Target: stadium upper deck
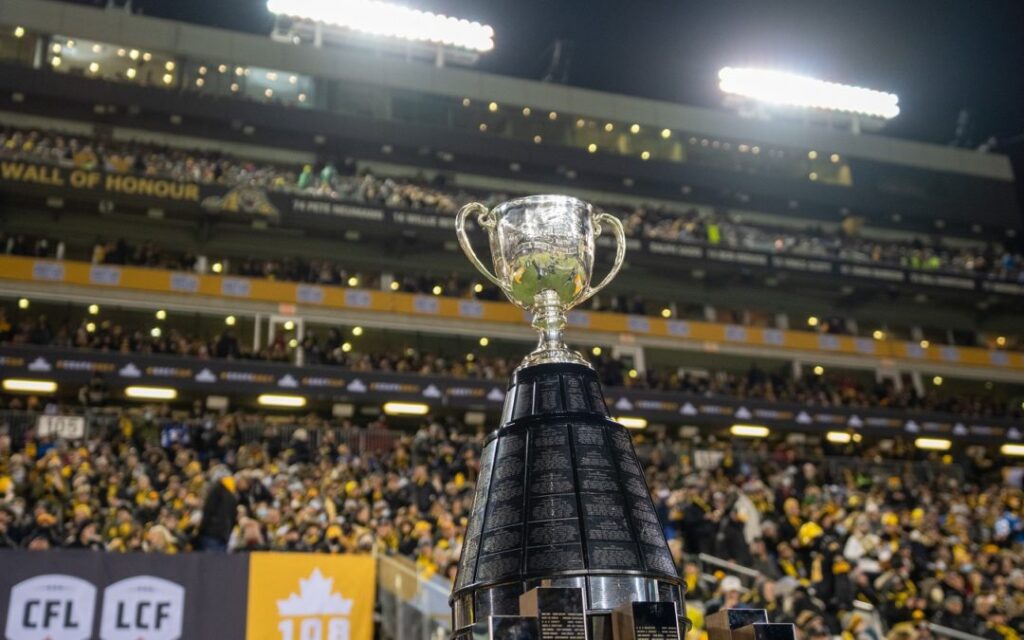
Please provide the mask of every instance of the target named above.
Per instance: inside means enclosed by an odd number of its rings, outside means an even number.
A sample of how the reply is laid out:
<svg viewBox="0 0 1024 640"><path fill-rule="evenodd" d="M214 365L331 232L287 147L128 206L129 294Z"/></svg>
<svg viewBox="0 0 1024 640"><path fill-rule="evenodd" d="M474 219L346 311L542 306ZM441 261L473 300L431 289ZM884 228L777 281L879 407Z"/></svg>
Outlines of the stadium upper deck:
<svg viewBox="0 0 1024 640"><path fill-rule="evenodd" d="M1021 224L1009 160L997 155L787 123L752 120L722 112L424 64L386 56L278 42L268 38L45 1L10 0L0 10L3 105L36 113L50 110L118 123L129 121L160 128L277 143L298 148L413 161L444 168L471 167L477 173L528 178L543 182L594 187L672 198L684 193L689 200L715 202L725 199L756 210L833 220L853 214L878 224L1001 238L1015 236Z"/></svg>

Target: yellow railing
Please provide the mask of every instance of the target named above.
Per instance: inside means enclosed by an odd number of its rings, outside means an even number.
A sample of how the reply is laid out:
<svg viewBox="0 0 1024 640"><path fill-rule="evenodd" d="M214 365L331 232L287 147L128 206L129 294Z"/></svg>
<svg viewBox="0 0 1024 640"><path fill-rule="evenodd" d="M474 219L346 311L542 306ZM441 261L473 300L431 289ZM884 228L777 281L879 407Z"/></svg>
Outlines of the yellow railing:
<svg viewBox="0 0 1024 640"><path fill-rule="evenodd" d="M443 296L305 284L241 277L197 274L159 269L97 265L81 262L2 256L0 260L0 279L42 284L57 283L199 297L203 296L283 304L511 324L523 327L524 313L506 302L489 302ZM916 343L892 340L878 340L791 330L781 330L697 321L668 319L593 311L571 311L568 324L574 329L712 343L746 345L769 349L810 351L886 359L902 359L951 365L1024 370L1024 353L968 347L931 346L923 347Z"/></svg>

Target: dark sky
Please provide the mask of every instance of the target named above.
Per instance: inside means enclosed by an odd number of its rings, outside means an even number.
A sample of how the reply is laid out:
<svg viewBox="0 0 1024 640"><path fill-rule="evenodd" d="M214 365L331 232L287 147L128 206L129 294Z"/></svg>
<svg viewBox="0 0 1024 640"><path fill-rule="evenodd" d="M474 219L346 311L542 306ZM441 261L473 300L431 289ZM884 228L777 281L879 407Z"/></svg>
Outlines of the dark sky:
<svg viewBox="0 0 1024 640"><path fill-rule="evenodd" d="M1024 133L1024 0L697 0L612 2L595 0L406 0L405 4L489 23L496 30L496 49L483 57L481 69L528 78L540 78L546 67L545 53L556 39L570 41L573 50L569 84L702 106L719 106L716 71L727 64L772 67L898 93L903 113L886 130L892 135L943 143L952 140L958 111L966 107L973 116L976 144L991 135L1005 141ZM250 31L266 31L271 23L262 0L134 0L146 13ZM1000 150L1024 156L1024 140Z"/></svg>

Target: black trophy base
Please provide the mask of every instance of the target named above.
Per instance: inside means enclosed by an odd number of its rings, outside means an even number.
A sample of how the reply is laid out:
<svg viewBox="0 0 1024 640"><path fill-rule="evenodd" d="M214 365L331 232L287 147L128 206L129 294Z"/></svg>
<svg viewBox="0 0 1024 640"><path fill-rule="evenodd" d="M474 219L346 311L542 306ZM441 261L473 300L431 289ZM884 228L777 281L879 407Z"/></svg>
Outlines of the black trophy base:
<svg viewBox="0 0 1024 640"><path fill-rule="evenodd" d="M675 602L626 602L609 614L586 614L583 590L576 588L544 586L532 589L520 597L520 615L490 615L486 624L479 622L457 633L454 637L467 640L682 640L689 625L680 623ZM755 640L778 640L774 638L756 638Z"/></svg>
<svg viewBox="0 0 1024 640"><path fill-rule="evenodd" d="M581 589L587 627L595 632L591 640L610 638L603 630L610 627L610 613L626 602L669 602L684 612L684 592L629 434L623 426L610 420L597 376L589 367L576 364L543 364L517 371L506 395L502 426L488 438L482 453L474 504L470 516L451 602L456 637L492 616L520 616L520 596L538 586Z"/></svg>
<svg viewBox="0 0 1024 640"><path fill-rule="evenodd" d="M769 623L766 610L760 609L725 609L708 616L705 620L709 640L795 640L795 626L787 623Z"/></svg>

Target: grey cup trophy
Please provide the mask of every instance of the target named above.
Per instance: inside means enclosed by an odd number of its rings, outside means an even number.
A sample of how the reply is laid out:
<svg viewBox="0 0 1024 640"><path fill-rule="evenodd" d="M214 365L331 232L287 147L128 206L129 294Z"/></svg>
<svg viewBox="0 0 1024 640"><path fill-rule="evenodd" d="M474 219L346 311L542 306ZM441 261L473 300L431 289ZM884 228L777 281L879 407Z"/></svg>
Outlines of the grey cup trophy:
<svg viewBox="0 0 1024 640"><path fill-rule="evenodd" d="M562 342L567 311L594 295L611 281L622 266L625 250L625 235L619 220L574 197L541 195L511 200L490 210L476 202L460 209L455 223L459 242L473 264L516 305L533 313L533 326L541 332L538 346L514 372L505 397L500 427L486 438L451 602L454 640L477 638L489 621L507 622L516 616L538 616L541 635L588 640L611 638L611 612L628 603L663 601L682 613L685 593L628 432L610 417L597 374L582 357ZM591 286L595 245L603 224L611 227L618 245L612 270L597 286ZM474 253L466 233L467 217L476 214L478 224L488 232L494 268L491 272Z"/></svg>
<svg viewBox="0 0 1024 640"><path fill-rule="evenodd" d="M521 363L520 368L536 364L559 362L587 363L580 354L566 346L563 339L567 311L588 299L609 284L621 268L625 252L625 236L621 221L607 213L597 213L590 204L569 196L555 195L536 195L508 201L490 210L480 203L469 203L459 211L455 224L459 243L472 263L516 305L534 313L533 326L541 332L538 347ZM595 238L601 234L602 223L610 226L617 240L616 255L611 271L595 288L590 285L595 253ZM494 267L493 274L476 255L466 233L466 219L475 212L479 226L487 229Z"/></svg>

